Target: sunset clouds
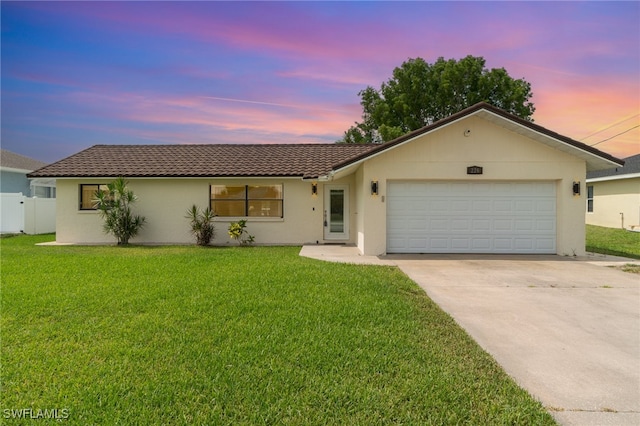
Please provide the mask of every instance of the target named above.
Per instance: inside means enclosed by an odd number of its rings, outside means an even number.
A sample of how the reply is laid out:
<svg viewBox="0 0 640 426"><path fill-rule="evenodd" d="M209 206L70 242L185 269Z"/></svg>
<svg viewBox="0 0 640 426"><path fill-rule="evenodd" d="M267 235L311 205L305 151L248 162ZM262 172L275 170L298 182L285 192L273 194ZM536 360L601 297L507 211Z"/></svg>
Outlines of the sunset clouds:
<svg viewBox="0 0 640 426"><path fill-rule="evenodd" d="M2 148L47 161L54 161L97 143L304 143L333 142L360 117L358 92L369 85L376 87L391 76L392 69L409 58L422 57L431 63L440 56L459 59L469 54L486 58L488 67L504 67L513 78L524 78L532 84L536 123L590 145L640 125L640 7L637 2L115 2L2 2ZM640 153L640 129L636 128L597 146L604 151L622 157Z"/></svg>

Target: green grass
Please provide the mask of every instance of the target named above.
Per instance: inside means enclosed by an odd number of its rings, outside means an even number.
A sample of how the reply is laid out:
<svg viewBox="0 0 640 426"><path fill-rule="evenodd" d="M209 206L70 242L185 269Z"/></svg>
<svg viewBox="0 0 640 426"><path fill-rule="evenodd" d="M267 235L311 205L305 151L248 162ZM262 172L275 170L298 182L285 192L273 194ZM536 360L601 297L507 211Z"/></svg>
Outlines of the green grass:
<svg viewBox="0 0 640 426"><path fill-rule="evenodd" d="M586 232L586 250L590 252L620 256L632 258L636 259L640 259L640 233L627 231L626 230L587 225Z"/></svg>
<svg viewBox="0 0 640 426"><path fill-rule="evenodd" d="M298 256L298 247L205 248L199 247L108 247L34 246L35 242L53 240L51 235L1 239L2 316L0 421L4 424L20 424L6 415L9 409L68 409L68 424L284 424L288 425L465 424L555 424L543 407L509 378L502 369L411 281L396 268L326 263Z"/></svg>

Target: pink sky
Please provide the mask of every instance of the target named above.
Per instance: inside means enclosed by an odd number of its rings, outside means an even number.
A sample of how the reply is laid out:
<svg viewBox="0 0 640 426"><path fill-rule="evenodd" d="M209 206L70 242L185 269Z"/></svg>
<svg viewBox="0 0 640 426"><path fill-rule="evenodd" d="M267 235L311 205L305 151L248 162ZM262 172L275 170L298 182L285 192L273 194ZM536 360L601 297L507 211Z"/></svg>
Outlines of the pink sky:
<svg viewBox="0 0 640 426"><path fill-rule="evenodd" d="M439 56L458 59L470 54L486 58L488 68L504 67L513 78L523 78L532 84L535 123L622 158L640 153L640 2L260 2L109 2L35 3L2 2L2 148L47 161L54 161L98 143L307 143L334 142L362 115L357 93L369 85L378 88L405 59L419 57L433 63Z"/></svg>

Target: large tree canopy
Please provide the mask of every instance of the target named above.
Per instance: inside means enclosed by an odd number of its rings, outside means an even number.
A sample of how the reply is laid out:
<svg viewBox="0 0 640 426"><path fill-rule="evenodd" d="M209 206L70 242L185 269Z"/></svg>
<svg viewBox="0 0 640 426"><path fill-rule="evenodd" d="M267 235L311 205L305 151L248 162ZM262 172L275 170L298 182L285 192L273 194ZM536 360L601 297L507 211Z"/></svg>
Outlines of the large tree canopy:
<svg viewBox="0 0 640 426"><path fill-rule="evenodd" d="M394 69L392 78L382 84L379 91L370 86L358 93L363 108L362 121L346 131L340 143L378 143L388 141L449 116L479 102L484 101L524 119L532 121L531 116L535 110L534 106L529 100L532 96L530 83L522 79L512 79L504 68L486 69L484 58L470 55L458 61L454 59L446 60L441 57L431 65L421 58L410 59Z"/></svg>

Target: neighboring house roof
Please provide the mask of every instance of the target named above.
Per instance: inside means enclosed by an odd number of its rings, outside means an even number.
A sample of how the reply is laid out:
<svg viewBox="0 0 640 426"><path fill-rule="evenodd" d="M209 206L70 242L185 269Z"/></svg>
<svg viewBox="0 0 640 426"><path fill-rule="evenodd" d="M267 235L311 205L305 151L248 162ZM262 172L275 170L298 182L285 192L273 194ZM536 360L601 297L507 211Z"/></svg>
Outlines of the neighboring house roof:
<svg viewBox="0 0 640 426"><path fill-rule="evenodd" d="M114 177L118 176L137 177L290 177L315 178L324 175L331 171L333 165L373 149L377 145L337 144L264 144L242 145L209 144L207 145L97 145L31 173L29 177Z"/></svg>
<svg viewBox="0 0 640 426"><path fill-rule="evenodd" d="M587 173L587 181L613 180L620 179L625 179L637 177L640 177L640 154L636 154L636 155L628 157L624 159L625 163L623 167L618 167L606 170L595 171Z"/></svg>
<svg viewBox="0 0 640 426"><path fill-rule="evenodd" d="M27 172L39 169L46 165L46 163L3 149L0 149L0 166L4 169L10 169L17 171Z"/></svg>
<svg viewBox="0 0 640 426"><path fill-rule="evenodd" d="M440 121L383 144L287 144L267 145L263 144L239 145L97 145L31 173L29 177L65 178L70 177L235 177L283 177L324 178L350 170L362 161L467 117L476 116L494 123L499 126L585 160L588 170L599 170L623 165L624 161L582 143L556 133L482 102Z"/></svg>

